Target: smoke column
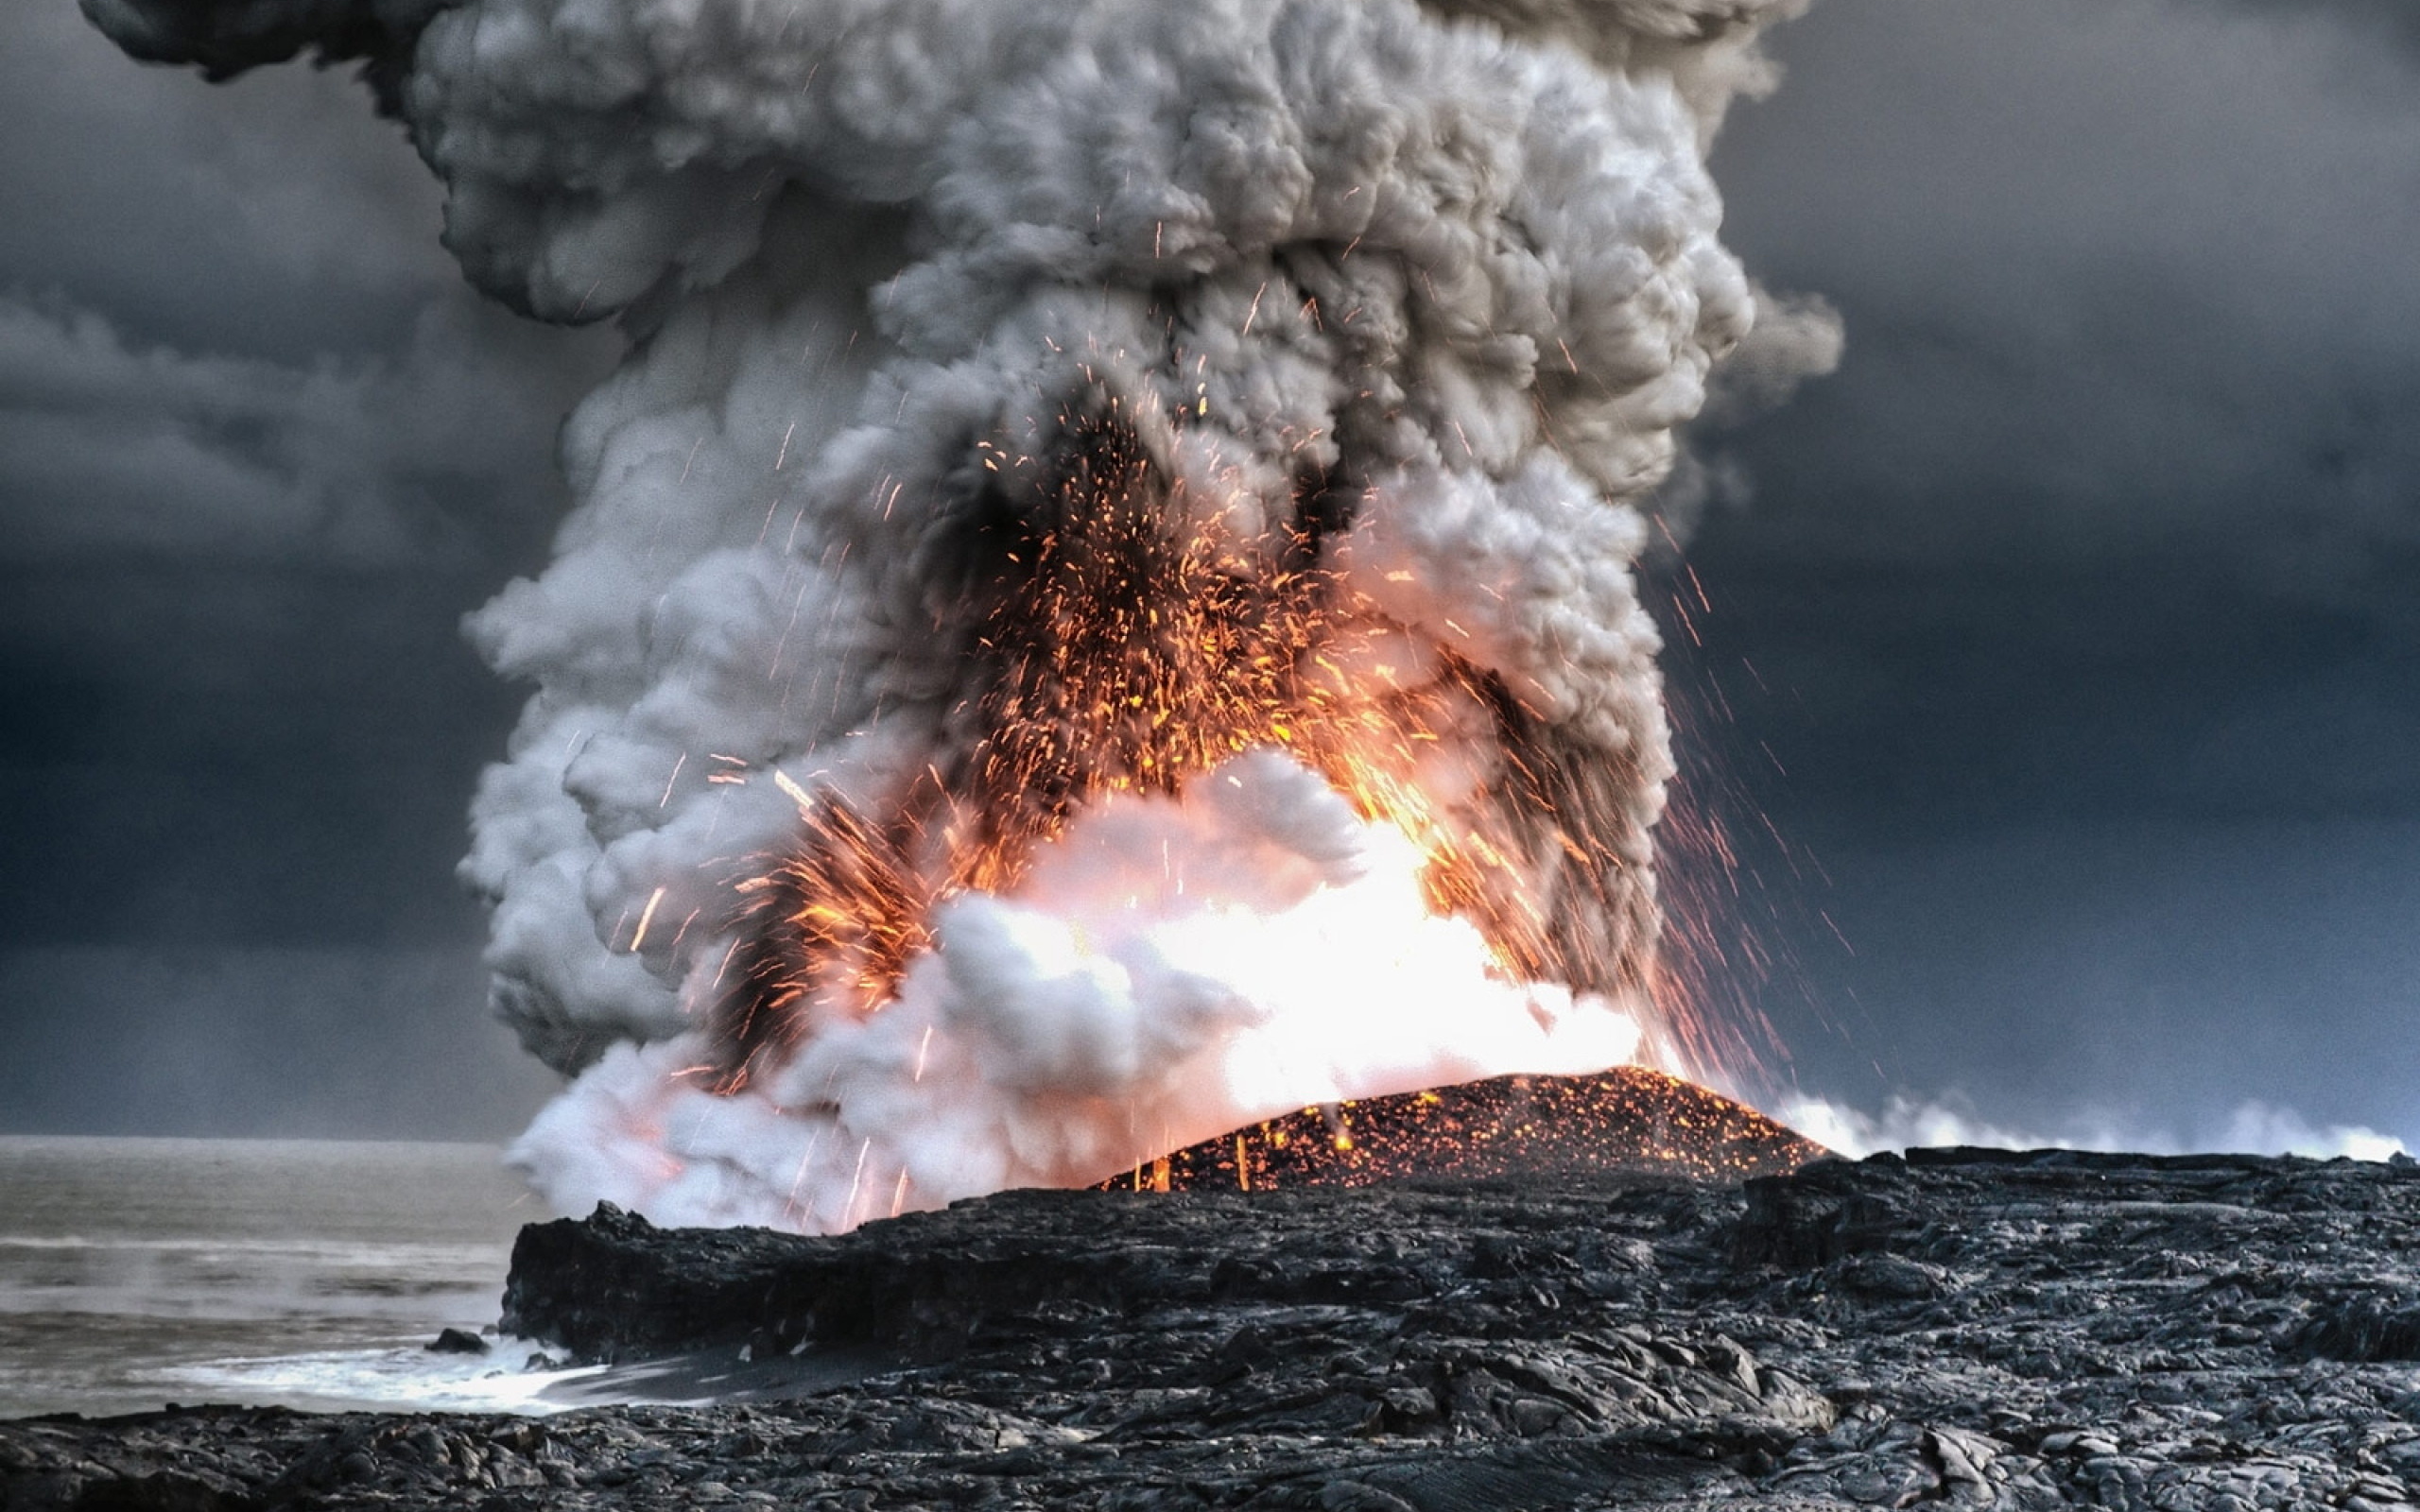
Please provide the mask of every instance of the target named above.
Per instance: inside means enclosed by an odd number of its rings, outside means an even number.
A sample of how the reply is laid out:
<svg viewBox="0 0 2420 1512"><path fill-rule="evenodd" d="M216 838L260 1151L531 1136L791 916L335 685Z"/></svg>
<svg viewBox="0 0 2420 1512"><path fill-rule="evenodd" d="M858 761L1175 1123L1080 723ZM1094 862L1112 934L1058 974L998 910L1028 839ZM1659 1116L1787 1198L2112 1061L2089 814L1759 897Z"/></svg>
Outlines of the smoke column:
<svg viewBox="0 0 2420 1512"><path fill-rule="evenodd" d="M469 626L493 667L537 691L477 796L465 877L492 905L495 1005L530 1051L575 1080L517 1144L513 1159L561 1208L608 1197L674 1222L765 1222L821 1231L1011 1185L1094 1181L1171 1147L1305 1104L1515 1071L1594 1071L1655 1047L1653 829L1671 770L1651 624L1634 592L1651 514L1704 490L1677 438L1720 380L1753 397L1830 366L1838 332L1821 308L1764 303L1724 248L1703 155L1730 100L1770 82L1756 36L1804 0L83 0L87 13L133 55L228 74L303 51L354 60L448 189L446 243L479 287L540 319L621 321L631 356L568 420L561 451L577 500L548 569L502 592Z"/></svg>

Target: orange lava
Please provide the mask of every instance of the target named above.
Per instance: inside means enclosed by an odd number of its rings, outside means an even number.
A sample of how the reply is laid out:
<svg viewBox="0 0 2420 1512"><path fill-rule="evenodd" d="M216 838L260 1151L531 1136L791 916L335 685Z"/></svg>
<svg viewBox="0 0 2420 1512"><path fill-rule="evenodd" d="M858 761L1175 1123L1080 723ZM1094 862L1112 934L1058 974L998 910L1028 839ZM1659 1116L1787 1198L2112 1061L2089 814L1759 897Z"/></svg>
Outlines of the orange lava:
<svg viewBox="0 0 2420 1512"><path fill-rule="evenodd" d="M1353 1186L1420 1177L1482 1178L1586 1172L1639 1171L1725 1182L1787 1172L1831 1152L1754 1110L1686 1081L1642 1068L1623 1067L1588 1076L1508 1076L1387 1097L1313 1108L1175 1151L1101 1185L1101 1190L1269 1190L1308 1186Z"/></svg>

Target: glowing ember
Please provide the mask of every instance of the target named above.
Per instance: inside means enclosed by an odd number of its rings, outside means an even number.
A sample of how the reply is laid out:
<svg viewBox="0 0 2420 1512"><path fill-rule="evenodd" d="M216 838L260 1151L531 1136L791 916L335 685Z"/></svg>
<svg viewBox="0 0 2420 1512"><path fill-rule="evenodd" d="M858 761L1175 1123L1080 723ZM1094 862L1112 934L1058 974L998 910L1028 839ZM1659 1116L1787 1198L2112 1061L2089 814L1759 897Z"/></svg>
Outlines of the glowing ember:
<svg viewBox="0 0 2420 1512"><path fill-rule="evenodd" d="M913 770L871 817L839 793L798 790L803 833L793 850L738 884L742 954L713 1015L720 1090L736 1091L824 1024L877 1011L891 1002L911 961L931 945L933 910L970 891L1015 897L1039 846L1061 833L1076 814L1114 794L1176 794L1215 766L1251 749L1282 750L1322 775L1362 818L1392 827L1420 852L1416 870L1426 911L1470 919L1506 978L1634 999L1654 929L1636 765L1558 736L1494 674L1386 619L1322 558L1322 540L1350 524L1357 501L1331 486L1303 489L1284 529L1238 541L1150 455L1141 435L1156 419L1098 393L1080 411L1063 414L1049 458L986 456L994 480L967 514L954 608L972 690L950 709L952 760ZM1338 934L1325 950L1366 953L1377 938Z"/></svg>
<svg viewBox="0 0 2420 1512"><path fill-rule="evenodd" d="M1583 1076L1512 1076L1302 1110L1155 1158L1101 1185L1109 1189L1175 1191L1208 1189L1263 1191L1305 1186L1357 1185L1426 1177L1477 1178L1592 1171L1637 1170L1723 1181L1783 1173L1829 1153L1776 1122L1688 1082L1642 1068L1627 1067Z"/></svg>

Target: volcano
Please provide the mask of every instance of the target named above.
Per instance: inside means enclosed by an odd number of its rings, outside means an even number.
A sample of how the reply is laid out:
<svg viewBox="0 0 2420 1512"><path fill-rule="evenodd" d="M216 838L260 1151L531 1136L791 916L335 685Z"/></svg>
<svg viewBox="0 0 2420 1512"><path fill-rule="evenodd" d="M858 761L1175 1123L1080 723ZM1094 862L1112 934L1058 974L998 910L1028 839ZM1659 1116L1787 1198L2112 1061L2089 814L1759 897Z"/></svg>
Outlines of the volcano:
<svg viewBox="0 0 2420 1512"><path fill-rule="evenodd" d="M1591 1075L1507 1075L1397 1095L1316 1106L1174 1151L1099 1186L1099 1190L1252 1190L1362 1185L1425 1177L1485 1178L1639 1170L1724 1182L1784 1174L1832 1152L1754 1109L1683 1079L1640 1067L1620 1067Z"/></svg>

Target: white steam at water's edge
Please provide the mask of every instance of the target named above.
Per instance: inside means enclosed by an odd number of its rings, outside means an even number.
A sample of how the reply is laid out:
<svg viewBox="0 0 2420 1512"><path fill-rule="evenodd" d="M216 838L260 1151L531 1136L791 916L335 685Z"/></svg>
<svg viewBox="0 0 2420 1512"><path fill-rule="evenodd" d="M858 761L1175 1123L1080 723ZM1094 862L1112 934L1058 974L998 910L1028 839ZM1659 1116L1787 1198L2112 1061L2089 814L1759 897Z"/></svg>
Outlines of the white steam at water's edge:
<svg viewBox="0 0 2420 1512"><path fill-rule="evenodd" d="M578 504L543 575L509 586L470 627L497 670L536 685L507 758L482 780L465 876L492 904L496 1005L534 1054L579 1079L515 1149L541 1191L567 1210L608 1196L664 1217L832 1228L1012 1183L1092 1181L1160 1150L1305 1103L1507 1072L1598 1070L1634 1052L1655 926L1651 832L1671 769L1651 623L1632 579L1657 490L1702 497L1714 484L1675 460L1726 359L1730 402L1774 396L1839 353L1827 313L1800 304L1754 334L1758 298L1725 248L1704 153L1733 95L1769 83L1756 35L1804 0L83 0L130 51L230 69L318 44L372 60L373 77L448 189L447 243L482 287L547 319L623 318L631 358L568 421L562 454ZM805 789L879 816L905 783L967 765L982 623L968 603L969 555L994 515L1044 519L1074 411L1106 404L1135 433L1167 533L1226 544L1222 572L1274 579L1305 549L1348 604L1357 684L1461 710L1423 735L1417 782L1434 822L1525 876L1586 970L1559 987L1516 983L1471 924L1428 914L1404 836L1361 818L1304 765L1264 748L1194 779L1183 800L1123 797L1077 814L1010 892L947 902L896 1004L863 1021L835 1013L736 1097L701 1091L703 1017L733 957L732 868L797 843ZM1587 830L1506 798L1526 782L1588 806Z"/></svg>
<svg viewBox="0 0 2420 1512"><path fill-rule="evenodd" d="M1826 1147L1850 1158L1911 1148L1964 1145L2015 1150L2077 1149L2169 1154L2203 1151L2382 1161L2410 1152L2402 1140L2361 1125L2314 1125L2294 1110L2254 1101L2241 1103L2221 1125L2186 1134L2106 1118L2069 1121L2064 1132L2045 1133L2004 1126L1982 1118L1958 1099L1921 1101L1893 1094L1876 1115L1828 1099L1802 1096L1786 1099L1772 1108L1773 1115Z"/></svg>

